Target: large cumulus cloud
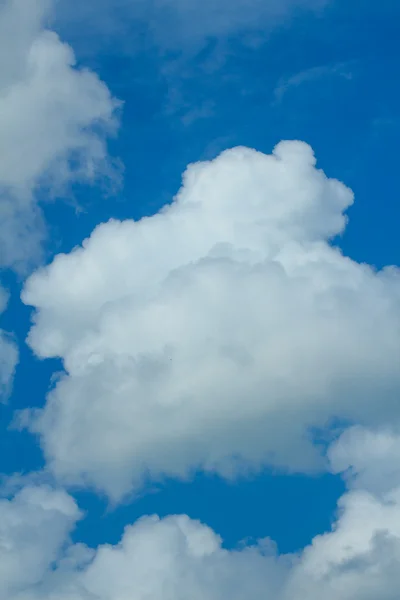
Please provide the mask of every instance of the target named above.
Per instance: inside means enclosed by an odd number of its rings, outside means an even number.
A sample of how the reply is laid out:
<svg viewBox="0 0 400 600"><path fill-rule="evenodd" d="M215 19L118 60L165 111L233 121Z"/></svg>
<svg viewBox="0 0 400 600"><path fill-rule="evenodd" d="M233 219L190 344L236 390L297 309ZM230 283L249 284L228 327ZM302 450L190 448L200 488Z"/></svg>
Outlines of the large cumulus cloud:
<svg viewBox="0 0 400 600"><path fill-rule="evenodd" d="M227 151L213 161L189 166L176 199L158 214L140 221L111 222L98 226L88 240L68 255L58 255L51 265L34 273L26 283L22 300L37 309L28 342L39 357L62 357L66 372L49 395L44 410L22 416L40 436L50 470L63 482L94 485L116 499L150 479L166 476L186 477L196 467L230 477L245 469L257 469L264 464L307 472L324 468L324 458L312 442L311 432L324 427L334 418L366 424L398 419L400 337L399 332L400 277L395 267L379 271L345 257L328 241L346 227L344 212L354 199L350 190L316 168L312 149L300 142L282 142L270 156L243 147Z"/></svg>

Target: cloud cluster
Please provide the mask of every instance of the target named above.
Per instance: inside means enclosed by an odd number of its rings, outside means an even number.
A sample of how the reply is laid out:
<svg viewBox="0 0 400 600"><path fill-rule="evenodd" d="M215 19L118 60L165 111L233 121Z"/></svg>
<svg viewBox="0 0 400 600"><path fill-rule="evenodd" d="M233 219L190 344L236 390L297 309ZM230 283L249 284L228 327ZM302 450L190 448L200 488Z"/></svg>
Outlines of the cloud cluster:
<svg viewBox="0 0 400 600"><path fill-rule="evenodd" d="M348 491L341 497L332 530L317 537L298 554L280 555L270 539L228 550L216 532L185 515L147 516L127 527L119 544L93 548L71 542L71 533L82 514L75 500L62 489L13 481L20 490L0 498L0 596L2 600L273 600L397 600L400 583L400 407L400 272L392 266L380 271L344 256L332 241L344 231L353 193L317 168L312 149L302 142L281 142L269 156L244 147L228 150L212 161L191 165L184 174L182 187L172 203L148 219L100 224L82 245L32 274L26 282L21 299L36 310L28 342L39 358L61 357L65 369L49 394L43 409L20 412L19 423L39 435L49 470L60 485L92 485L116 501L150 481L168 477L188 477L196 468L230 477L268 465L293 471L329 470L346 476ZM94 74L76 67L72 51L45 27L51 0L6 0L0 10L0 128L0 266L21 269L38 259L45 230L38 202L42 189L56 193L72 180L93 180L106 164L105 133L114 127L116 102ZM225 19L228 2L168 2L149 4L166 21L179 19L181 41L231 34L239 28L251 28L254 16L275 22L304 1L229 3L231 20ZM0 394L7 395L19 355L13 341L0 330ZM352 425L323 453L312 436L328 428L333 419ZM0 287L0 314L6 309L7 295ZM154 25L161 44L171 44ZM310 8L324 3L310 0Z"/></svg>
<svg viewBox="0 0 400 600"><path fill-rule="evenodd" d="M34 273L26 283L22 300L37 309L28 342L38 357L62 357L66 371L48 397L44 410L22 415L33 431L39 434L50 470L65 484L91 484L116 500L150 478L156 480L164 476L187 477L194 468L230 476L265 465L307 472L324 468L325 461L311 435L335 418L367 425L399 421L400 275L394 267L379 272L344 256L330 242L346 225L345 211L353 202L352 192L337 180L327 178L317 167L311 148L302 142L281 142L269 156L244 147L226 151L215 160L191 165L184 174L182 187L172 204L164 207L159 214L138 221L110 222L98 226L87 241L68 255L58 255L51 265Z"/></svg>
<svg viewBox="0 0 400 600"><path fill-rule="evenodd" d="M155 516L143 518L127 528L119 544L99 546L95 551L81 544L73 545L69 540L69 533L81 515L74 501L66 493L43 487L26 487L12 499L0 501L0 596L6 600L185 600L189 597L198 600L261 600L267 598L275 600L359 600L395 600L398 596L400 577L398 566L400 553L400 478L387 493L378 495L361 488L349 490L339 501L337 520L330 531L315 538L310 545L296 555L279 555L270 539L260 540L257 544L230 550L225 549L219 536L208 527L183 515L171 516L161 520ZM336 451L346 455L357 479L358 473L358 458L363 446L349 445L348 439L342 437L335 445ZM370 455L382 457L382 432L357 432L369 436ZM369 463L373 473L376 466L373 457ZM390 450L386 456L391 460Z"/></svg>
<svg viewBox="0 0 400 600"><path fill-rule="evenodd" d="M76 66L74 55L70 47L62 43L56 34L45 27L52 4L49 0L7 0L0 7L0 268L9 267L21 270L37 262L40 256L45 229L38 201L40 190L59 192L72 180L93 181L106 167L107 152L105 143L106 135L114 129L116 103L105 86L94 73Z"/></svg>
<svg viewBox="0 0 400 600"><path fill-rule="evenodd" d="M11 388L15 370L18 360L19 355L17 346L11 336L1 329L0 330L0 401L7 399ZM0 317L6 308L8 300L8 294L4 288L0 286Z"/></svg>

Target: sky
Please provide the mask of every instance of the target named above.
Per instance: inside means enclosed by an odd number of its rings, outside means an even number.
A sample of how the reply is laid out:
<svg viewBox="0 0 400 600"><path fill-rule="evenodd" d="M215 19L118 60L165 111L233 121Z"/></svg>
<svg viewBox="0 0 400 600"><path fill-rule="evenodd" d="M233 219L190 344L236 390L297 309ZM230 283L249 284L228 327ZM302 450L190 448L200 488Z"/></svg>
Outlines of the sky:
<svg viewBox="0 0 400 600"><path fill-rule="evenodd" d="M400 127L400 4L392 0L157 0L0 0L0 600L349 600L397 600L400 578L400 280L398 142Z"/></svg>

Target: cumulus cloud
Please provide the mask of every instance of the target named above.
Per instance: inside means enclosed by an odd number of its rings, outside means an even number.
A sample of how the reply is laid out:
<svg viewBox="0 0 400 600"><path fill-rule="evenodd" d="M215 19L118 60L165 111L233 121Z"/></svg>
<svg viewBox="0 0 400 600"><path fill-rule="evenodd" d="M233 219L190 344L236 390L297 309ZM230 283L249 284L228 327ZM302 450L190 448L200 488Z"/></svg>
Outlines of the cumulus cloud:
<svg viewBox="0 0 400 600"><path fill-rule="evenodd" d="M18 349L12 337L0 328L0 401L7 399L10 392L15 371L19 356ZM8 294L5 289L0 286L0 317L6 308L8 300Z"/></svg>
<svg viewBox="0 0 400 600"><path fill-rule="evenodd" d="M52 491L46 488L26 488L13 499L0 501L0 550L1 596L3 600L118 600L183 599L188 597L204 600L247 597L254 600L266 595L277 598L286 570L285 561L275 556L273 545L265 542L256 547L232 553L222 549L220 537L206 526L191 520L186 515L172 516L160 521L156 516L143 518L132 526L127 527L120 543L116 546L104 545L93 551L85 546L68 544L68 535L80 514L73 500L64 493Z"/></svg>
<svg viewBox="0 0 400 600"><path fill-rule="evenodd" d="M306 548L302 554L299 562L291 572L287 589L283 595L284 599L315 600L323 597L329 600L371 600L378 597L384 600L395 600L400 579L397 566L400 555L400 522L399 491L396 492L397 502L381 501L367 492L361 491L347 493L339 502L340 516L332 531L315 538L310 546Z"/></svg>
<svg viewBox="0 0 400 600"><path fill-rule="evenodd" d="M380 429L367 429L360 426L354 426L345 431L337 441L329 448L329 456L332 472L337 473L344 473L350 486L356 489L364 489L384 497L393 488L400 485L400 438L392 424Z"/></svg>
<svg viewBox="0 0 400 600"><path fill-rule="evenodd" d="M400 276L394 267L377 272L346 257L328 241L345 228L344 212L353 201L352 191L317 169L312 149L302 142L281 142L270 156L244 147L226 151L213 161L191 165L184 175L182 187L172 204L164 207L159 214L138 221L111 221L97 227L89 239L68 255L60 255L28 279L21 299L37 309L28 342L38 357L62 357L66 371L48 397L44 410L22 414L22 420L38 433L51 471L64 483L92 485L107 492L115 500L144 483L165 476L187 477L194 468L230 476L265 465L307 472L324 468L324 459L311 438L311 429L325 427L333 417L365 424L390 422L398 418L400 327Z"/></svg>
<svg viewBox="0 0 400 600"><path fill-rule="evenodd" d="M79 517L80 513L73 499L64 492L52 490L46 487L26 487L10 500L5 498L0 500L0 595L2 599L15 598L20 591L36 585L51 571L52 565L58 558L63 546L68 540L68 533Z"/></svg>
<svg viewBox="0 0 400 600"><path fill-rule="evenodd" d="M91 72L76 66L74 55L70 47L62 43L56 34L45 27L53 3L48 0L7 0L0 5L0 126L2 134L0 141L0 266L21 269L38 261L45 232L42 215L37 202L39 188L57 194L72 180L91 182L107 169L106 135L116 128L115 111L117 104L104 84Z"/></svg>
<svg viewBox="0 0 400 600"><path fill-rule="evenodd" d="M189 597L198 600L263 600L267 598L275 600L369 600L395 600L398 596L400 577L398 566L400 555L400 490L397 486L384 498L362 489L348 491L339 501L337 518L330 531L313 539L311 544L297 554L280 555L272 541L266 538L253 545L226 550L219 536L207 526L182 515L173 515L161 520L156 516L148 516L127 527L118 545L102 545L95 549L70 542L69 535L76 521L82 516L74 501L67 494L44 487L23 488L14 498L0 501L0 596L6 600L183 600Z"/></svg>

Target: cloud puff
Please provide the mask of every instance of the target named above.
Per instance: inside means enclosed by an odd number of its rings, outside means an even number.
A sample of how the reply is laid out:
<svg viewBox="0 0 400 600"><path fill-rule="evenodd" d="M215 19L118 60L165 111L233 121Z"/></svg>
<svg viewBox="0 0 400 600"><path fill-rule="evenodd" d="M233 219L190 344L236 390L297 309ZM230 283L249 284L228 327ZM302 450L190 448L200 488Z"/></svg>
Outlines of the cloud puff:
<svg viewBox="0 0 400 600"><path fill-rule="evenodd" d="M19 355L17 346L10 335L0 329L0 400L5 400L8 396L11 388L16 366L18 362ZM0 286L0 317L6 308L8 300L8 295L5 289Z"/></svg>
<svg viewBox="0 0 400 600"><path fill-rule="evenodd" d="M33 486L22 489L13 499L0 501L0 596L6 600L183 600L189 597L198 600L261 600L265 598L276 600L360 600L395 600L398 596L400 577L398 566L400 554L400 489L395 486L385 498L361 489L349 491L340 499L337 518L330 531L313 539L310 545L297 554L279 555L272 540L265 539L252 546L244 546L230 550L225 549L219 536L208 527L184 515L170 516L161 520L155 516L145 517L127 527L119 545L103 545L93 550L81 544L73 545L69 540L69 533L81 515L74 501L63 492Z"/></svg>
<svg viewBox="0 0 400 600"><path fill-rule="evenodd" d="M393 488L400 485L400 438L392 424L380 429L366 429L359 426L355 426L345 431L337 441L329 448L329 456L332 472L337 473L345 473L349 485L356 489L362 488L383 497Z"/></svg>
<svg viewBox="0 0 400 600"><path fill-rule="evenodd" d="M306 472L323 468L325 462L311 438L310 429L325 427L333 417L368 424L397 419L400 382L400 276L394 267L377 272L346 257L328 241L346 227L344 212L354 199L350 189L317 169L311 148L302 142L281 142L269 156L244 147L226 151L213 161L191 165L184 175L182 187L173 203L156 215L138 221L111 221L97 227L89 239L68 255L58 255L51 265L34 273L27 282L21 299L37 309L28 342L39 357L62 357L66 372L48 397L44 410L24 415L40 438L50 469L62 482L94 485L115 499L143 484L144 479L166 476L186 477L196 467L230 477L242 471L268 465Z"/></svg>
<svg viewBox="0 0 400 600"><path fill-rule="evenodd" d="M283 595L284 599L294 598L301 600L316 600L323 597L329 600L371 600L378 597L385 600L394 600L400 580L397 567L400 554L400 522L399 489L396 493L396 502L381 501L369 493L361 491L347 493L339 502L340 515L331 532L315 538L310 546L303 551L299 562L291 572L288 585Z"/></svg>
<svg viewBox="0 0 400 600"><path fill-rule="evenodd" d="M2 134L0 141L0 266L21 269L38 260L45 229L41 213L35 198L40 187L57 192L72 180L93 181L106 167L107 153L104 137L116 127L115 115L116 103L103 83L90 71L76 67L74 55L70 47L62 43L55 33L46 29L45 22L52 4L49 0L6 0L0 7L0 125Z"/></svg>
<svg viewBox="0 0 400 600"><path fill-rule="evenodd" d="M0 595L3 600L14 598L20 591L35 585L41 581L51 569L51 565L56 561L63 546L68 540L67 535L79 517L80 513L73 499L64 492L52 490L46 487L27 487L21 490L12 500L0 499Z"/></svg>

